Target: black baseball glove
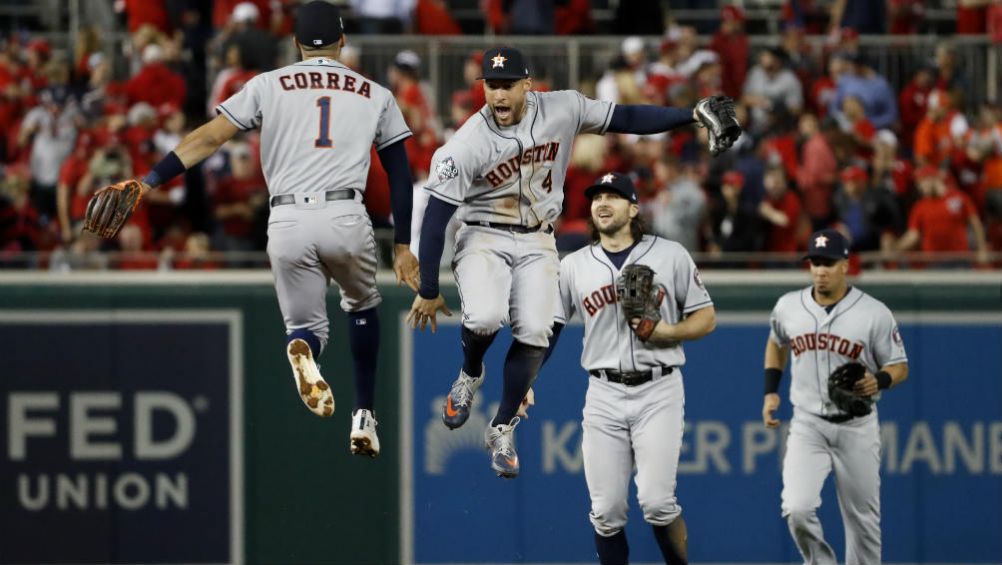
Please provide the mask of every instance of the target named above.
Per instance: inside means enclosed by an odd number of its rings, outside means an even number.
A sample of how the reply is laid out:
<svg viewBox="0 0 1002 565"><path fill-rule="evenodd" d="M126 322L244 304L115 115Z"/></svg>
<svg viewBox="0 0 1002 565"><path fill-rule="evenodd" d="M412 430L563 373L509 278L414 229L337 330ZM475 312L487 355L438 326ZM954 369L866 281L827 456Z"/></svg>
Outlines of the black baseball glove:
<svg viewBox="0 0 1002 565"><path fill-rule="evenodd" d="M866 370L864 366L857 362L849 362L840 366L833 371L828 380L828 391L830 400L841 410L853 416L864 416L870 413L872 402L868 397L862 396L854 392L855 383L864 378Z"/></svg>
<svg viewBox="0 0 1002 565"><path fill-rule="evenodd" d="M709 136L709 149L712 155L716 156L731 147L741 134L742 129L736 118L734 101L726 96L711 96L701 100L696 104L695 111L698 126L706 128Z"/></svg>
<svg viewBox="0 0 1002 565"><path fill-rule="evenodd" d="M84 225L84 229L92 232L101 237L110 238L115 237L138 205L144 193L143 186L138 180L128 180L98 189L91 197L86 210Z"/></svg>
<svg viewBox="0 0 1002 565"><path fill-rule="evenodd" d="M634 332L643 341L647 341L653 332L656 325L661 320L660 305L664 298L665 292L654 284L654 278L655 272L648 266L640 264L631 264L624 267L617 282L617 298L620 303L628 323L635 318L640 320Z"/></svg>

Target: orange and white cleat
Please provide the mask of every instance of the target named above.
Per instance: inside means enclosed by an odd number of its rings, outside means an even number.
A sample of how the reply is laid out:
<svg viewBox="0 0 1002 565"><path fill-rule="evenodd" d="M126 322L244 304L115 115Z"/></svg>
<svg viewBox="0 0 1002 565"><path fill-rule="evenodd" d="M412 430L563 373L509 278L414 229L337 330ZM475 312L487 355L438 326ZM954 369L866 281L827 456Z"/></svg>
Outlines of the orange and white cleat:
<svg viewBox="0 0 1002 565"><path fill-rule="evenodd" d="M313 358L312 352L307 342L301 339L292 339L287 346L287 355L293 370L293 375L297 390L303 401L312 413L322 417L328 417L333 414L335 405L331 388L323 378Z"/></svg>

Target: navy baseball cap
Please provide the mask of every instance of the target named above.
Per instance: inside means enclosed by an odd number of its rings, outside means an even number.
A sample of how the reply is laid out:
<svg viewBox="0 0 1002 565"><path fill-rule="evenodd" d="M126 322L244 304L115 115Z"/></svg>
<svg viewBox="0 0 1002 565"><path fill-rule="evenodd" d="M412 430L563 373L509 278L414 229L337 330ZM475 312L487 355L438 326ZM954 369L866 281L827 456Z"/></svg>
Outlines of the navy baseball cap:
<svg viewBox="0 0 1002 565"><path fill-rule="evenodd" d="M840 232L834 229L825 229L815 232L810 238L808 246L808 251L804 258L806 260L813 258L824 258L838 260L848 259L849 255L849 243L845 236Z"/></svg>
<svg viewBox="0 0 1002 565"><path fill-rule="evenodd" d="M297 9L294 33L299 44L307 48L316 48L333 44L339 40L343 33L343 24L339 8L331 3L320 0L316 0L303 4Z"/></svg>
<svg viewBox="0 0 1002 565"><path fill-rule="evenodd" d="M636 191L633 183L629 176L618 172L610 172L597 179L593 184L586 188L584 193L587 198L591 199L600 192L607 191L616 193L622 196L632 203L637 203L638 199Z"/></svg>
<svg viewBox="0 0 1002 565"><path fill-rule="evenodd" d="M529 77L529 71L524 57L521 52L514 48L506 47L494 47L486 50L484 54L480 79L489 80L494 79L517 80Z"/></svg>

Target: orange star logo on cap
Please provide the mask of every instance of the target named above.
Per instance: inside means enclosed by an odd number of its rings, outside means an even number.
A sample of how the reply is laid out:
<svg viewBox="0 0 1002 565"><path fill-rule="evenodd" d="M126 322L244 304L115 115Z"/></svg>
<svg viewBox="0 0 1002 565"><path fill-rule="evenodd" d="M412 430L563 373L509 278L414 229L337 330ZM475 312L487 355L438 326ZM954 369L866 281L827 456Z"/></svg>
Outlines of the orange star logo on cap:
<svg viewBox="0 0 1002 565"><path fill-rule="evenodd" d="M610 184L614 181L614 177L612 173L608 173L602 177L601 182L603 184Z"/></svg>
<svg viewBox="0 0 1002 565"><path fill-rule="evenodd" d="M815 238L815 247L821 248L822 247L827 247L828 238L824 235L820 235Z"/></svg>
<svg viewBox="0 0 1002 565"><path fill-rule="evenodd" d="M493 64L491 68L504 68L504 62L508 59L499 54L491 59Z"/></svg>

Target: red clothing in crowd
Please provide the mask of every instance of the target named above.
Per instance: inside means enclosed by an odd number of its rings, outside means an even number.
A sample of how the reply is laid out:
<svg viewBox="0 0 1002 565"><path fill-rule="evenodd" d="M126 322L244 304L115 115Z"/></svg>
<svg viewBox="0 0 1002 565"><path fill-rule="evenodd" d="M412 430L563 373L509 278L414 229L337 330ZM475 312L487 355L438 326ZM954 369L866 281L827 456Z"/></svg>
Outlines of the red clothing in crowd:
<svg viewBox="0 0 1002 565"><path fill-rule="evenodd" d="M418 0L414 9L414 26L416 33L424 35L459 35L463 32L449 12L448 8L442 0Z"/></svg>
<svg viewBox="0 0 1002 565"><path fill-rule="evenodd" d="M916 202L909 215L909 229L917 230L921 235L921 252L960 252L970 250L967 234L968 230L969 218L978 214L969 197L958 190L948 189L943 197L927 197Z"/></svg>
<svg viewBox="0 0 1002 565"><path fill-rule="evenodd" d="M135 33L142 25L147 24L151 25L158 30L166 34L170 34L172 30L166 9L165 0L125 0L125 10L127 18L127 25L129 33Z"/></svg>
<svg viewBox="0 0 1002 565"><path fill-rule="evenodd" d="M89 156L82 156L74 151L64 162L60 170L59 184L65 184L69 189L70 198L69 216L71 223L84 218L90 194L78 194L77 187L80 181L89 169Z"/></svg>
<svg viewBox="0 0 1002 565"><path fill-rule="evenodd" d="M820 120L826 117L830 102L834 99L837 93L836 85L833 79L827 75L823 75L813 82L809 99L809 103Z"/></svg>
<svg viewBox="0 0 1002 565"><path fill-rule="evenodd" d="M772 252L797 252L800 248L799 236L801 225L801 213L802 209L800 200L794 192L788 190L778 200L768 199L769 204L788 217L788 224L784 227L773 224L769 224L766 246L766 250Z"/></svg>
<svg viewBox="0 0 1002 565"><path fill-rule="evenodd" d="M429 172L433 155L439 144L436 138L434 131L429 128L426 128L419 132L414 132L414 135L405 140L405 147L407 151L410 168L415 178L420 178L427 177Z"/></svg>
<svg viewBox="0 0 1002 565"><path fill-rule="evenodd" d="M231 175L219 181L214 198L216 206L243 203L249 203L252 197L256 194L264 192L265 188L262 180L254 177L242 179L237 179ZM228 235L236 237L249 238L253 230L253 223L252 219L234 215L226 218L221 221L223 231Z"/></svg>
<svg viewBox="0 0 1002 565"><path fill-rule="evenodd" d="M889 11L889 30L891 35L912 35L918 33L918 27L924 16L925 12L924 2L917 0L890 0Z"/></svg>
<svg viewBox="0 0 1002 565"><path fill-rule="evenodd" d="M969 7L965 7L958 0L957 5L957 21L956 34L983 34L986 32L987 14L987 6Z"/></svg>
<svg viewBox="0 0 1002 565"><path fill-rule="evenodd" d="M555 33L558 35L571 35L588 34L594 32L594 23L591 17L591 8L589 0L570 0L564 5L558 5L555 9Z"/></svg>
<svg viewBox="0 0 1002 565"><path fill-rule="evenodd" d="M230 20L235 6L243 2L249 1L257 6L259 12L259 16L255 26L262 29L269 29L271 15L270 0L214 0L213 5L212 21L213 25L217 30L223 28Z"/></svg>
<svg viewBox="0 0 1002 565"><path fill-rule="evenodd" d="M385 222L390 218L392 210L391 206L389 181L386 172L382 166L374 146L370 153L370 165L367 178L364 199L365 205L371 217Z"/></svg>
<svg viewBox="0 0 1002 565"><path fill-rule="evenodd" d="M909 146L912 144L916 129L924 117L927 111L927 102L928 96L932 89L932 84L922 87L913 80L906 85L899 97L899 109L902 128L902 141Z"/></svg>
<svg viewBox="0 0 1002 565"><path fill-rule="evenodd" d="M718 31L713 37L710 43L709 48L720 56L722 89L727 96L736 99L740 98L748 69L749 53L749 44L747 35L743 33L725 35Z"/></svg>
<svg viewBox="0 0 1002 565"><path fill-rule="evenodd" d="M39 214L30 201L25 198L20 204L8 203L4 205L0 202L0 251L24 251L37 249L42 235L42 229L39 222Z"/></svg>
<svg viewBox="0 0 1002 565"><path fill-rule="evenodd" d="M922 159L924 164L938 166L951 155L954 149L954 141L950 131L951 123L958 114L956 111L950 111L946 116L938 121L934 121L925 116L916 129L913 149L916 159Z"/></svg>
<svg viewBox="0 0 1002 565"><path fill-rule="evenodd" d="M803 197L804 208L809 217L813 219L821 219L829 217L832 207L831 196L837 169L837 162L833 152L824 134L817 133L805 141L801 149L801 164L797 167L796 178L798 187Z"/></svg>
<svg viewBox="0 0 1002 565"><path fill-rule="evenodd" d="M161 62L146 64L134 77L127 82L125 89L130 105L140 101L149 103L155 108L159 107L164 104L171 103L179 107L184 105L186 94L186 88L184 78L170 69Z"/></svg>

